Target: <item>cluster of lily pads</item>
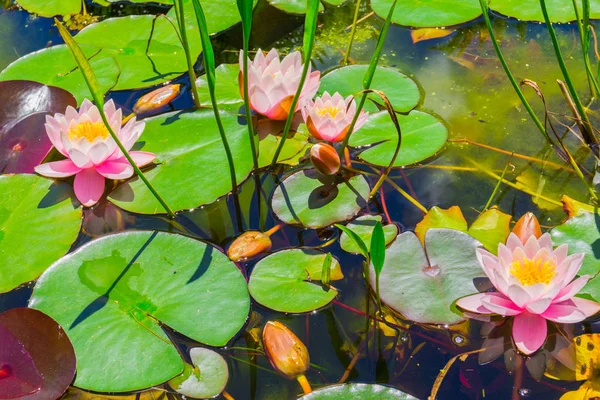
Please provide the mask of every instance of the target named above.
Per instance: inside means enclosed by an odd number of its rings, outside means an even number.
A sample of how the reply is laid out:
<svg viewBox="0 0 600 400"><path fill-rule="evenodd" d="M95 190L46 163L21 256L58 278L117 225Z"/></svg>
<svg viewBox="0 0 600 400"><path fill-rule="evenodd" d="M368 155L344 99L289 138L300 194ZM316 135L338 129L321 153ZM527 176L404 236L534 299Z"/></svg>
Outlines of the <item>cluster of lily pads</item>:
<svg viewBox="0 0 600 400"><path fill-rule="evenodd" d="M211 66L209 36L241 21L248 32L253 2L178 0L165 16L142 15L108 19L90 25L73 36L57 21L65 43L24 56L0 72L0 140L2 159L0 211L0 293L5 293L35 281L28 307L0 313L0 388L11 397L59 398L69 385L96 392L132 392L168 383L171 389L189 397L209 398L226 392L230 366L215 348L227 347L247 326L253 303L281 313L310 313L344 297L335 286L347 267L329 253L315 248L273 248L270 236L286 225L315 230L330 229L340 232L339 245L364 265L365 286L377 304L377 312L369 316L383 329L401 329L398 319L424 326L457 325L470 318L484 320L492 333L505 330L496 357L510 350L529 360L546 352L549 374L558 360L572 371L583 363L575 349L597 338L572 338L562 347L549 348L551 333L587 319L600 311L596 244L600 236L594 208L565 199L569 220L544 235L535 217L528 213L511 228L513 216L488 208L469 226L460 209L430 208L414 231L402 232L389 218L364 212L393 168L415 164L435 156L447 140L448 130L438 117L418 108L422 95L416 82L395 68L378 66L378 53L371 64L343 66L323 75L310 69L310 52L292 52L281 59L276 49L247 58L248 47L240 51L240 65ZM185 235L159 231L128 231L97 238L80 247L83 211L108 202L133 213L164 217L174 225L192 210L238 194L238 187L254 181L258 206L266 202L276 222L270 230L255 231L243 220L226 255L217 244ZM270 321L264 324L261 348L279 374L299 381L307 399L349 398L413 398L399 390L381 385L357 383L326 386L313 392L304 372L310 368L309 349L285 325ZM379 40L382 45L390 22L422 27L418 22L405 20L414 2L372 1L374 12L388 15ZM165 112L169 103L182 94L177 84L159 86L188 72L195 100L205 107ZM131 114L102 99L108 91L145 88ZM82 2L66 1L51 9L46 2L20 0L22 8L44 15L78 13ZM307 16L306 31L315 30L320 1L269 3ZM471 2L452 2L461 18L438 22L450 26L479 16L465 11ZM196 79L189 66L203 51L206 73ZM191 339L196 346L181 356L175 335ZM493 10L513 9L508 1L491 2ZM556 355L567 348L573 351L571 359ZM274 182L269 193L265 193L264 177ZM419 18L430 20L427 9L418 9ZM234 201L231 219L241 212ZM579 381L593 375L579 373Z"/></svg>

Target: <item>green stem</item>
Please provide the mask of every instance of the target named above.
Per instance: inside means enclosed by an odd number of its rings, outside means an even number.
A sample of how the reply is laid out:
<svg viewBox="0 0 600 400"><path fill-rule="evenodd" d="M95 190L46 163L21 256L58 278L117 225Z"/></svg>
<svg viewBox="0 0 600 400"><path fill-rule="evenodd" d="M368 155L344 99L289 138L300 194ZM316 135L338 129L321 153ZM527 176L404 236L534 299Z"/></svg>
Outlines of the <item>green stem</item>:
<svg viewBox="0 0 600 400"><path fill-rule="evenodd" d="M391 19L396 6L397 0L394 0L391 6L381 31L377 41L376 48L372 57L368 68L363 79L363 90L369 90L379 61L391 22ZM340 147L339 152L340 157L343 157L344 151L348 144L349 139L354 130L355 125L367 99L367 94L365 91L360 101L358 107L342 144Z"/></svg>
<svg viewBox="0 0 600 400"><path fill-rule="evenodd" d="M93 99L99 111L102 120L109 133L117 145L119 149L130 164L139 178L140 178L165 210L170 217L174 217L174 213L136 164L112 129L104 111L104 99L100 90L100 86L91 66L84 53L71 35L61 22L55 18L55 22L60 34L67 45L78 67L81 71L85 81L91 93Z"/></svg>
<svg viewBox="0 0 600 400"><path fill-rule="evenodd" d="M190 90L191 90L194 102L196 109L201 107L196 81L196 75L194 69L194 65L191 58L191 54L187 37L187 32L185 23L184 8L182 0L174 0L174 7L176 14L180 31L182 43L186 57L186 61L188 69L188 74L190 82Z"/></svg>
<svg viewBox="0 0 600 400"><path fill-rule="evenodd" d="M589 19L589 0L584 0L584 24L581 20L577 3L577 0L572 0L580 35L584 63L592 97L597 97L600 92L600 88L598 82L594 77L589 56L589 26L586 21ZM586 19L586 11L588 16ZM588 3L586 8L586 2Z"/></svg>
<svg viewBox="0 0 600 400"><path fill-rule="evenodd" d="M302 74L288 114L280 142L276 150L270 166L273 170L285 143L291 127L291 123L294 116L297 105L301 95L311 62L311 56L314 43L314 38L316 33L317 21L318 7L320 3L319 0L308 0L308 8L305 21L304 43L303 66Z"/></svg>
<svg viewBox="0 0 600 400"><path fill-rule="evenodd" d="M485 206L483 210L485 212L490 206L499 189L502 182L506 174L508 167L513 156L513 154L511 153L506 163L503 171L501 176L496 185Z"/></svg>
<svg viewBox="0 0 600 400"><path fill-rule="evenodd" d="M588 145L594 144L598 144L598 141L592 130L592 126L590 122L585 109L580 99L571 79L563 58L555 31L550 20L546 7L545 0L540 0L540 4L546 25L551 38L558 63L568 88L574 102L583 122L583 129L582 133Z"/></svg>
<svg viewBox="0 0 600 400"><path fill-rule="evenodd" d="M491 40L500 61L507 76L519 98L535 124L540 131L545 137L550 145L553 143L549 135L544 126L535 113L523 93L512 73L505 59L504 58L499 46L490 21L488 9L487 0L479 0L485 22L489 32Z"/></svg>
<svg viewBox="0 0 600 400"><path fill-rule="evenodd" d="M356 29L357 22L360 9L361 0L356 0L356 6L354 12L353 20L350 37L350 40L347 46L343 62L344 65L347 65L351 50L352 45L355 37Z"/></svg>

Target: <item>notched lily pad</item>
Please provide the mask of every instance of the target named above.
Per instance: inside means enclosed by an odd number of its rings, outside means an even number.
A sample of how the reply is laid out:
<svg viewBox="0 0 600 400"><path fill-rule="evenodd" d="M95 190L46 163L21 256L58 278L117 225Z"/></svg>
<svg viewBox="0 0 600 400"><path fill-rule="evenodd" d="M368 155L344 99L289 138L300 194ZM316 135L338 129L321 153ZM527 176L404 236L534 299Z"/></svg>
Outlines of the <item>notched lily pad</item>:
<svg viewBox="0 0 600 400"><path fill-rule="evenodd" d="M24 283L34 280L54 262L67 253L77 236L81 226L82 210L79 204L74 200L72 186L66 183L51 180L32 175L20 174L0 176L0 248L0 293L7 292Z"/></svg>
<svg viewBox="0 0 600 400"><path fill-rule="evenodd" d="M346 226L358 235L367 246L371 241L371 237L373 229L377 222L381 222L382 218L380 215L362 215L346 225ZM340 245L343 250L350 253L359 254L360 250L354 241L343 232L340 237ZM388 224L383 227L386 245L390 244L395 239L399 232L397 224Z"/></svg>
<svg viewBox="0 0 600 400"><path fill-rule="evenodd" d="M536 21L543 22L544 20L539 1L525 2L514 0L491 0L489 5L491 9L501 14L521 20L528 21ZM576 20L573 4L573 0L547 0L545 1L551 23L562 23ZM590 0L590 19L596 19L600 18L600 1L596 0ZM577 1L580 15L582 11L582 0Z"/></svg>
<svg viewBox="0 0 600 400"><path fill-rule="evenodd" d="M309 394L300 397L300 399L307 400L345 400L349 399L372 400L416 400L417 398L399 390L391 387L377 384L350 383L348 384L332 385L316 390Z"/></svg>
<svg viewBox="0 0 600 400"><path fill-rule="evenodd" d="M400 150L393 166L403 166L417 163L433 156L443 148L448 136L448 131L444 124L433 115L420 111L414 110L407 115L399 115L398 119L402 132L402 141ZM370 115L366 124L349 138L349 145L353 147L372 145L359 154L360 158L370 163L381 166L388 166L392 158L396 148L398 137L396 129L387 112L381 112Z"/></svg>
<svg viewBox="0 0 600 400"><path fill-rule="evenodd" d="M76 107L77 103L74 97L68 92L57 87L48 86L32 81L19 80L0 82L0 103L2 107L0 111L0 173L33 173L36 165L40 164L52 147L44 127L46 115L59 112L64 113L68 105Z"/></svg>
<svg viewBox="0 0 600 400"><path fill-rule="evenodd" d="M366 206L370 188L364 176L358 175L348 178L337 175L331 176L325 176L312 169L308 169L295 172L289 176L275 189L271 201L272 208L279 219L288 224L301 225L308 228L318 229L350 218L357 214L362 208Z"/></svg>
<svg viewBox="0 0 600 400"><path fill-rule="evenodd" d="M415 233L409 232L401 233L386 251L385 263L380 276L380 296L384 303L408 319L419 323L454 324L463 320L464 316L452 311L451 307L456 299L478 292L472 280L484 276L475 251L481 244L466 234L458 231L446 229L430 229L425 236L425 250ZM375 273L371 265L370 279L372 287L375 287Z"/></svg>
<svg viewBox="0 0 600 400"><path fill-rule="evenodd" d="M75 354L71 343L60 326L51 318L39 311L26 308L15 308L0 314L0 381L0 399L13 399L42 400L59 398L73 381L76 365Z"/></svg>
<svg viewBox="0 0 600 400"><path fill-rule="evenodd" d="M172 388L182 395L193 398L205 399L212 398L220 394L226 387L229 377L228 365L224 358L218 353L212 350L205 348L198 347L190 349L190 357L194 366L185 365L183 374L172 379L169 384Z"/></svg>
<svg viewBox="0 0 600 400"><path fill-rule="evenodd" d="M446 27L461 24L477 18L481 15L481 9L478 0L428 0L424 1L404 0L399 0L394 11L392 18L392 22L400 25L419 28L430 27ZM371 0L371 7L376 14L385 19L393 3L393 0Z"/></svg>
<svg viewBox="0 0 600 400"><path fill-rule="evenodd" d="M249 291L253 298L259 303L264 306L280 312L297 313L309 312L327 305L337 296L337 290L332 286L326 288L320 284L321 275L326 254L317 250L303 249L288 249L277 252L262 259L257 263L252 272L249 283ZM339 280L343 278L339 262L334 257L330 267L331 275L331 281Z"/></svg>
<svg viewBox="0 0 600 400"><path fill-rule="evenodd" d="M160 384L182 373L184 365L176 349L161 327L165 325L196 341L212 346L224 346L241 329L247 319L250 303L246 282L238 268L215 247L193 239L174 234L151 232L129 232L107 236L93 241L55 263L37 282L30 303L30 307L43 311L62 325L73 344L77 357L77 374L75 385L84 389L102 392L124 392L142 389ZM69 293L69 301L65 301L65 293Z"/></svg>
<svg viewBox="0 0 600 400"><path fill-rule="evenodd" d="M372 89L377 89L384 92L390 101L395 111L405 113L410 111L419 104L421 97L420 91L418 86L411 78L394 68L388 67L377 67L371 86ZM337 91L345 97L356 94L363 89L362 81L369 65L352 65L335 69L323 76L319 90L319 95L326 91L332 94ZM383 107L383 100L376 94L373 93L368 95L369 102L365 102L365 110L375 112L379 109L375 104L379 105Z"/></svg>

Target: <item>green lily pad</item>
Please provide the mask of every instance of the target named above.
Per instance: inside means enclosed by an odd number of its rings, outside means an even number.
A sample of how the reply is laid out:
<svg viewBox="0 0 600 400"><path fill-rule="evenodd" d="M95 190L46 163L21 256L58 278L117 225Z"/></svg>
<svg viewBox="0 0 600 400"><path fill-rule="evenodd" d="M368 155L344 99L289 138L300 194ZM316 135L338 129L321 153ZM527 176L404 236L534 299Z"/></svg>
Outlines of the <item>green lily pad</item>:
<svg viewBox="0 0 600 400"><path fill-rule="evenodd" d="M348 179L337 176L324 176L311 169L296 172L289 176L275 189L271 201L272 208L279 219L288 224L300 225L309 228L318 229L353 217L366 205L370 190L369 185L363 175L354 176Z"/></svg>
<svg viewBox="0 0 600 400"><path fill-rule="evenodd" d="M403 166L417 163L433 156L444 146L448 136L448 131L442 122L432 115L421 111L413 110L407 115L399 115L398 119L402 132L402 142L400 150L393 166ZM349 145L354 147L374 145L360 153L360 158L370 163L381 166L388 166L395 151L398 138L396 129L387 112L380 112L371 115L363 127L350 136Z"/></svg>
<svg viewBox="0 0 600 400"><path fill-rule="evenodd" d="M137 147L156 154L158 166L146 172L146 176L170 207L174 210L189 209L212 202L231 191L231 179L226 155L212 109L204 109L193 112L174 112L146 119L146 128ZM164 209L141 180L136 177L121 185L109 195L110 200L120 207L130 211L147 214L164 213ZM222 121L234 159L237 180L240 184L248 175L252 167L252 159L246 126L238 124L237 115L221 112Z"/></svg>
<svg viewBox="0 0 600 400"><path fill-rule="evenodd" d="M220 0L216 1L213 0L209 1L200 1L206 18L208 31L211 35L221 32L230 28L241 21L241 18L237 6L237 0ZM185 20L188 33L188 40L193 49L196 46L201 47L199 32L197 28L197 22L192 0L183 0ZM173 7L167 15L172 21L176 21L176 15ZM258 0L253 0L255 6Z"/></svg>
<svg viewBox="0 0 600 400"><path fill-rule="evenodd" d="M188 364L185 365L183 374L172 379L168 384L179 393L188 397L206 399L214 397L220 394L226 387L229 377L228 365L224 358L218 353L212 350L205 348L196 347L190 350L190 357L193 363L193 367Z"/></svg>
<svg viewBox="0 0 600 400"><path fill-rule="evenodd" d="M446 27L461 24L477 18L482 14L479 2L478 0L422 0L418 1L410 0L399 0L394 11L392 18L392 22L400 25L420 28L429 27ZM371 0L371 7L376 14L385 19L392 5L393 0Z"/></svg>
<svg viewBox="0 0 600 400"><path fill-rule="evenodd" d="M332 385L316 390L299 398L303 400L345 400L350 399L373 400L414 400L418 399L397 389L377 384L349 383L350 384Z"/></svg>
<svg viewBox="0 0 600 400"><path fill-rule="evenodd" d="M538 21L543 22L544 20L539 1L524 2L515 0L491 0L489 5L491 9L501 14L521 20L528 21ZM576 20L573 4L572 0L546 0L546 5L551 22L558 23L570 22ZM590 0L590 19L596 19L600 18L600 1L596 0ZM580 16L582 12L582 1L578 0L578 5Z"/></svg>
<svg viewBox="0 0 600 400"><path fill-rule="evenodd" d="M306 0L268 0L268 2L271 6L275 7L280 10L290 14L295 14L302 15L306 14L307 9L308 5ZM322 3L319 3L319 12L325 11Z"/></svg>
<svg viewBox="0 0 600 400"><path fill-rule="evenodd" d="M152 15L139 15L117 18L112 18L91 25L82 30L75 38L79 44L92 46L103 49L100 57L113 57L120 66L120 74L117 83L113 89L120 90L141 88L156 85L171 80L187 71L186 57L175 29L164 17L156 18ZM193 61L197 58L201 51L201 44L192 41L190 45ZM189 36L199 34L190 29ZM154 22L154 32L151 31Z"/></svg>
<svg viewBox="0 0 600 400"><path fill-rule="evenodd" d="M317 250L305 249L287 249L272 254L260 260L253 269L248 286L251 296L259 303L264 306L280 312L295 313L309 312L324 307L337 297L337 290L331 285L328 290L316 282L321 279L322 269L326 254ZM333 258L330 268L332 281L342 279L343 275L338 260Z"/></svg>
<svg viewBox="0 0 600 400"><path fill-rule="evenodd" d="M69 50L66 45L59 45L31 53L20 58L12 63L0 73L0 81L13 80L29 80L41 83L46 85L59 87L68 91L76 98L79 104L86 98L91 98L91 93ZM90 46L82 46L82 49L90 59L92 67L98 78L102 91L107 92L115 86L120 72L119 66L113 57L100 56L101 49Z"/></svg>
<svg viewBox="0 0 600 400"><path fill-rule="evenodd" d="M569 245L569 254L581 253L585 254L582 266L578 274L593 276L597 274L600 269L600 217L598 214L585 212L580 215L570 218L563 224L556 227L550 231L554 246L565 244ZM597 277L588 282L578 294L587 294L593 297L595 300L600 301L600 279Z"/></svg>
<svg viewBox="0 0 600 400"><path fill-rule="evenodd" d="M22 284L34 280L54 262L66 254L77 237L81 226L82 209L72 198L73 192L70 184L50 180L33 175L18 174L0 176L0 246L0 293L8 292Z"/></svg>
<svg viewBox="0 0 600 400"><path fill-rule="evenodd" d="M420 323L445 324L454 324L463 320L464 316L454 312L451 307L455 300L478 291L472 279L485 276L476 256L476 249L481 244L465 233L447 229L430 229L425 236L425 250L415 233L409 232L401 233L386 251L385 263L380 276L380 297L384 303L410 320ZM372 266L370 277L372 287L375 287L375 273Z"/></svg>
<svg viewBox="0 0 600 400"><path fill-rule="evenodd" d="M346 226L358 235L362 239L365 244L369 244L371 241L371 237L373 229L377 222L381 222L382 218L380 215L365 215L357 218L348 224ZM343 232L340 237L340 244L342 249L347 252L356 254L360 254L360 250L354 241ZM383 227L386 245L388 245L395 239L399 232L396 224L390 224Z"/></svg>
<svg viewBox="0 0 600 400"><path fill-rule="evenodd" d="M147 388L164 382L181 373L184 365L176 349L162 328L163 324L194 340L213 346L223 346L241 329L247 319L250 303L246 283L240 271L227 257L214 247L199 241L175 234L152 232L128 232L107 236L93 241L55 263L37 282L29 306L48 314L59 323L72 341L77 357L77 375L74 386L101 392L123 392Z"/></svg>
<svg viewBox="0 0 600 400"><path fill-rule="evenodd" d="M18 0L19 5L29 12L35 14L45 17L62 16L66 15L77 14L81 12L82 6L81 0Z"/></svg>
<svg viewBox="0 0 600 400"><path fill-rule="evenodd" d="M390 101L394 109L398 112L405 113L410 111L419 104L421 97L420 91L418 85L409 77L396 69L387 67L377 67L371 86L372 89L377 89L383 91ZM355 95L363 89L362 81L369 65L352 65L335 69L323 76L319 90L319 96L326 91L333 95L337 91L344 96ZM372 112L379 110L374 103L383 106L383 100L376 94L372 93L367 96L370 101L365 103L365 110Z"/></svg>
<svg viewBox="0 0 600 400"><path fill-rule="evenodd" d="M244 102L241 96L238 76L240 71L239 64L221 64L216 68L215 73L216 85L215 94L219 108L225 107L234 112L238 112L239 107L243 106ZM211 101L206 74L202 75L196 80L200 102L202 105L210 105Z"/></svg>

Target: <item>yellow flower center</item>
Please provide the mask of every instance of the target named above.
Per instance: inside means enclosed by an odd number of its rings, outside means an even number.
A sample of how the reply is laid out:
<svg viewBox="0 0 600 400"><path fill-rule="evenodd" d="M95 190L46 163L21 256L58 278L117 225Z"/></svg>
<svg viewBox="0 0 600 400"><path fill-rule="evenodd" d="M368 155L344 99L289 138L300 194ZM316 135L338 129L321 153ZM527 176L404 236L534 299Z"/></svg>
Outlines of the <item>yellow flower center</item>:
<svg viewBox="0 0 600 400"><path fill-rule="evenodd" d="M327 107L325 108L321 108L316 110L319 117L322 117L326 115L326 114L330 116L331 118L335 118L335 116L342 110L338 107Z"/></svg>
<svg viewBox="0 0 600 400"><path fill-rule="evenodd" d="M83 123L78 124L69 130L68 134L70 140L85 138L89 143L93 142L96 138L100 137L105 140L108 137L109 133L102 121L93 123L88 121Z"/></svg>
<svg viewBox="0 0 600 400"><path fill-rule="evenodd" d="M544 261L540 259L529 259L525 258L521 260L514 261L511 265L510 273L519 280L520 283L524 286L528 286L540 283L549 284L556 273L556 265L550 261Z"/></svg>

